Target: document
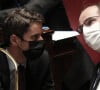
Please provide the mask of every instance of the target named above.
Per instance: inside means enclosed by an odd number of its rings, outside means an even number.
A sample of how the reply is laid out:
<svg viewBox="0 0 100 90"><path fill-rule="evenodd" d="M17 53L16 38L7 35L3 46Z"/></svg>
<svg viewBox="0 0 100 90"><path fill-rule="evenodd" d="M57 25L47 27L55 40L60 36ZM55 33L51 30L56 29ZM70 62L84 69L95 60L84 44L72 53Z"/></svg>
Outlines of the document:
<svg viewBox="0 0 100 90"><path fill-rule="evenodd" d="M56 41L69 38L72 37L74 37L80 35L77 31L54 31L54 33L52 35L52 40Z"/></svg>

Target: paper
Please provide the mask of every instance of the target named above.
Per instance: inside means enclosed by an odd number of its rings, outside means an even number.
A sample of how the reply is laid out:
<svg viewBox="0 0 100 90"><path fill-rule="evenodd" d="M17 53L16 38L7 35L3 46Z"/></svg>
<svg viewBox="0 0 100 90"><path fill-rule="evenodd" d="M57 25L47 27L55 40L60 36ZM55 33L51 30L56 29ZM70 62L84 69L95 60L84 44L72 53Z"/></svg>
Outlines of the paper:
<svg viewBox="0 0 100 90"><path fill-rule="evenodd" d="M96 90L100 90L100 81L99 83Z"/></svg>
<svg viewBox="0 0 100 90"><path fill-rule="evenodd" d="M80 35L78 32L74 31L55 31L52 35L52 40L54 40L55 41L64 39L76 36Z"/></svg>

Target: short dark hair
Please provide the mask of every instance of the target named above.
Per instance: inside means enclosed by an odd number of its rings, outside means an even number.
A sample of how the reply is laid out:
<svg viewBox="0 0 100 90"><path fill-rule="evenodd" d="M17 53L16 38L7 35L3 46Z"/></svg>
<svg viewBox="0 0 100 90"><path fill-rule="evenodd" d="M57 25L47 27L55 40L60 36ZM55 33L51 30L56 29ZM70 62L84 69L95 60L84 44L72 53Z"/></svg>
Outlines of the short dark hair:
<svg viewBox="0 0 100 90"><path fill-rule="evenodd" d="M13 34L17 35L19 38L23 39L23 36L25 32L27 32L28 29L31 24L37 22L43 24L44 20L44 19L43 15L35 11L31 11L27 10L24 8L18 8L14 9L11 13L10 11L8 14L5 18L3 26L4 36L4 43L7 45L11 44L10 43L10 36Z"/></svg>

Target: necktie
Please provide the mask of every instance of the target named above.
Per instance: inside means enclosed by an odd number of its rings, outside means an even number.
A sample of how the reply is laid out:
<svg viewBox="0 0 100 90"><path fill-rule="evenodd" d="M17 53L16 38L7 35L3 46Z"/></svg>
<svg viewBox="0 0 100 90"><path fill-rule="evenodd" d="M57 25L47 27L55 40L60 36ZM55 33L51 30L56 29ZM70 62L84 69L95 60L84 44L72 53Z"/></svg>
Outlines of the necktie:
<svg viewBox="0 0 100 90"><path fill-rule="evenodd" d="M21 65L19 65L18 68L18 87L19 89L17 90L25 90L25 67Z"/></svg>

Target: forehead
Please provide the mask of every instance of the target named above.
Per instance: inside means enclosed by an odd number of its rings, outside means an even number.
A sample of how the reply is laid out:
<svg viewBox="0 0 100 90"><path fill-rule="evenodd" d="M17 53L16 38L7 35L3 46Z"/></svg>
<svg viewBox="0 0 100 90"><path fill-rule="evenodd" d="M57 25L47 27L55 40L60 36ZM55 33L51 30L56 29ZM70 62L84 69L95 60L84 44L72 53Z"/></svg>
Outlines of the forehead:
<svg viewBox="0 0 100 90"><path fill-rule="evenodd" d="M42 28L42 23L32 23L29 28L28 31L28 33L40 33Z"/></svg>
<svg viewBox="0 0 100 90"><path fill-rule="evenodd" d="M79 19L79 23L82 24L83 24L84 20L85 20L90 17L97 16L99 15L99 11L98 13L99 10L97 6L94 5L92 6L87 7L85 10L84 9L80 15Z"/></svg>
<svg viewBox="0 0 100 90"><path fill-rule="evenodd" d="M29 38L31 36L38 35L42 33L42 24L40 23L32 23L34 24L30 25L30 27L29 27L27 32L24 34L24 38Z"/></svg>

